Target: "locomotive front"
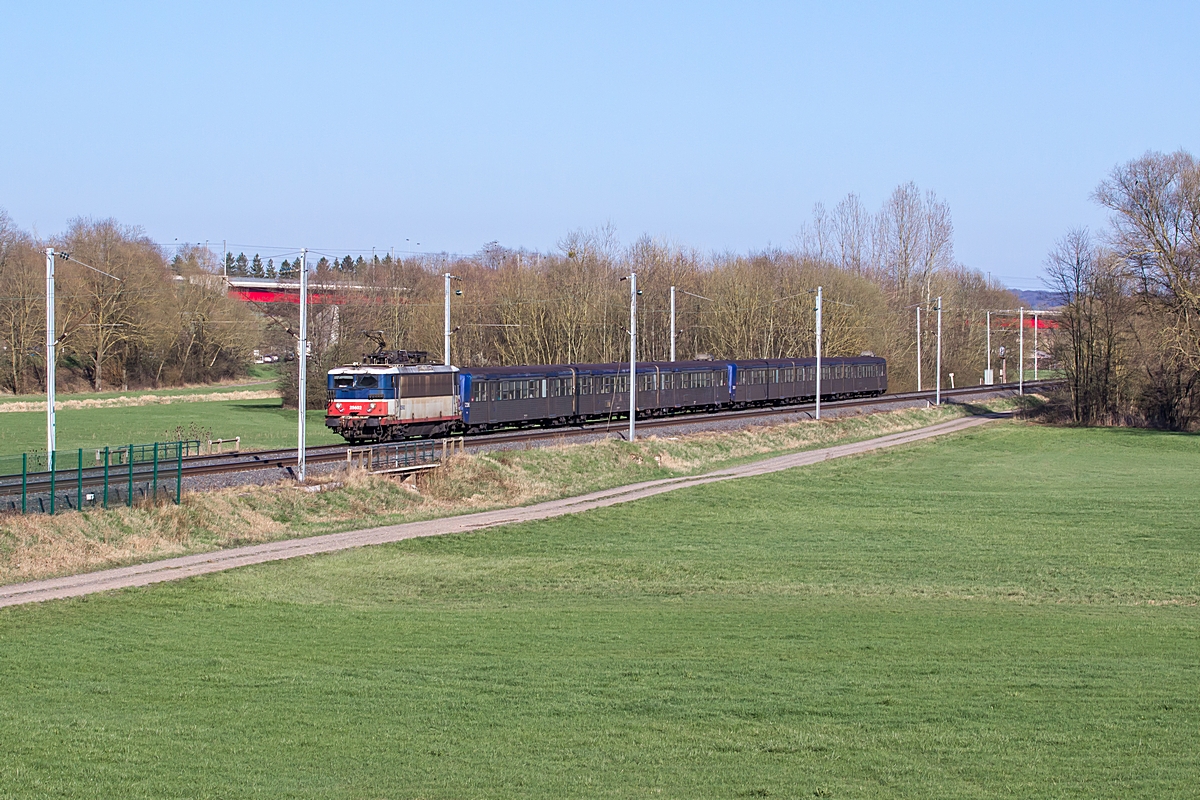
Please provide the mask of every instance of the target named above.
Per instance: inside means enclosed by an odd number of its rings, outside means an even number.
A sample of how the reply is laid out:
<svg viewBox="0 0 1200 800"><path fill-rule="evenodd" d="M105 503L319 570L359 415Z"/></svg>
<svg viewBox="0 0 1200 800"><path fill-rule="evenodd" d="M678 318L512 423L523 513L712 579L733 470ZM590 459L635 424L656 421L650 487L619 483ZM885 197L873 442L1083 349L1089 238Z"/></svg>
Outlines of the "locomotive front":
<svg viewBox="0 0 1200 800"><path fill-rule="evenodd" d="M423 364L413 365L354 364L331 369L328 374L328 398L326 426L350 442L395 440L409 437L440 435L454 430L460 423L460 405L457 390L457 367Z"/></svg>

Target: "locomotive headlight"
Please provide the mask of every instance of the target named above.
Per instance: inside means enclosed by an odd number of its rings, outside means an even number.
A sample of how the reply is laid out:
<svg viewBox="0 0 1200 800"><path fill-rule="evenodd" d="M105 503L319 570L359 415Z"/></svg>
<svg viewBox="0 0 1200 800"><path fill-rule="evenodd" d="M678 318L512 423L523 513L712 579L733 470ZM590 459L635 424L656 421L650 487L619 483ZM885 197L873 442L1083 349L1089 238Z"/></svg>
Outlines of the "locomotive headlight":
<svg viewBox="0 0 1200 800"><path fill-rule="evenodd" d="M340 412L344 410L344 407L342 403L335 403L335 409Z"/></svg>

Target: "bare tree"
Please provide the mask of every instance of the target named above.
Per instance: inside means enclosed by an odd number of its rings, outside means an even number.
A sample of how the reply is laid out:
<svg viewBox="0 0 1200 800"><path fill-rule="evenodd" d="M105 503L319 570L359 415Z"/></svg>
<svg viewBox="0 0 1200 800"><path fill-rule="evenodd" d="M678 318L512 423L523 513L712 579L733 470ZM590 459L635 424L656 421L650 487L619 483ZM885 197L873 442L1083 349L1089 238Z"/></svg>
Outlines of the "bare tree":
<svg viewBox="0 0 1200 800"><path fill-rule="evenodd" d="M839 264L843 269L860 274L868 271L871 248L871 216L856 194L851 193L838 203L834 210L833 231L834 241Z"/></svg>
<svg viewBox="0 0 1200 800"><path fill-rule="evenodd" d="M1131 308L1127 284L1117 258L1097 247L1086 229L1074 229L1058 242L1049 255L1046 266L1047 284L1058 294L1062 306L1056 356L1066 372L1073 419L1084 424L1110 422L1116 419L1122 406L1123 378L1127 373L1127 346Z"/></svg>
<svg viewBox="0 0 1200 800"><path fill-rule="evenodd" d="M42 372L38 369L40 345L44 338L44 286L40 269L42 260L30 237L16 228L5 211L0 208L0 337L3 341L3 384L11 393L29 392L35 384L42 381Z"/></svg>
<svg viewBox="0 0 1200 800"><path fill-rule="evenodd" d="M896 188L884 205L879 215L875 240L879 261L884 277L891 285L902 303L907 304L914 299L914 275L923 267L922 250L924 223L921 195L915 184L910 182Z"/></svg>
<svg viewBox="0 0 1200 800"><path fill-rule="evenodd" d="M1095 192L1095 200L1112 211L1112 246L1137 279L1137 291L1144 304L1162 309L1170 329L1169 346L1194 369L1200 369L1200 164L1188 153L1182 150L1171 154L1149 153L1116 168Z"/></svg>
<svg viewBox="0 0 1200 800"><path fill-rule="evenodd" d="M86 373L95 391L103 389L106 370L111 367L114 376L120 375L120 384L126 384L126 361L144 333L147 309L154 295L170 280L162 253L141 229L124 226L111 219L98 221L75 219L58 246L75 257L59 273L65 286L63 347L84 361Z"/></svg>

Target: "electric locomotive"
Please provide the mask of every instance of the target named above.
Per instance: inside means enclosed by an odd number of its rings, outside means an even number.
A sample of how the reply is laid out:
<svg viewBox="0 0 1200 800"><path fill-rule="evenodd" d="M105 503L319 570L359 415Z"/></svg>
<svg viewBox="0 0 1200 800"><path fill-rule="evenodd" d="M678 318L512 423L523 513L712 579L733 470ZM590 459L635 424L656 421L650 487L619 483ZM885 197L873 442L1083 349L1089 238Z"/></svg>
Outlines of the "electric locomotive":
<svg viewBox="0 0 1200 800"><path fill-rule="evenodd" d="M461 414L457 385L458 367L425 364L426 353L420 351L386 350L381 348L358 363L331 369L327 377L327 406L326 425L349 441L381 441L412 436L438 436L447 434L458 425Z"/></svg>

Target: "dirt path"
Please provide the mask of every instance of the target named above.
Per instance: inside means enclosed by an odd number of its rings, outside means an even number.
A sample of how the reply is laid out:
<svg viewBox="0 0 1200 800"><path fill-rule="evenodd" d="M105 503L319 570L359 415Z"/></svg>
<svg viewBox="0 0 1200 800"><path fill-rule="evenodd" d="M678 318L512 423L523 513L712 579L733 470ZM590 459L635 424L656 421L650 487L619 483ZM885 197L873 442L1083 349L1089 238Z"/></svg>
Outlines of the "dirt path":
<svg viewBox="0 0 1200 800"><path fill-rule="evenodd" d="M687 487L769 473L922 440L975 427L1006 415L969 417L855 443L781 456L695 476L650 481L527 506L263 544L162 560L144 564L0 587L0 607L64 598L179 579L254 564L399 541L412 538L469 532L514 523L540 520L636 500Z"/></svg>

